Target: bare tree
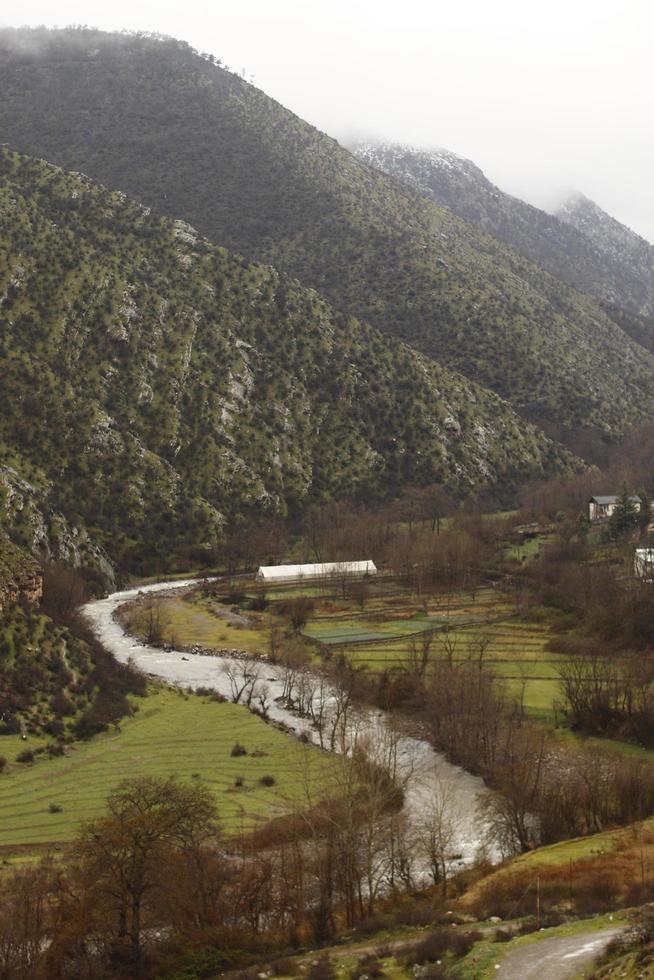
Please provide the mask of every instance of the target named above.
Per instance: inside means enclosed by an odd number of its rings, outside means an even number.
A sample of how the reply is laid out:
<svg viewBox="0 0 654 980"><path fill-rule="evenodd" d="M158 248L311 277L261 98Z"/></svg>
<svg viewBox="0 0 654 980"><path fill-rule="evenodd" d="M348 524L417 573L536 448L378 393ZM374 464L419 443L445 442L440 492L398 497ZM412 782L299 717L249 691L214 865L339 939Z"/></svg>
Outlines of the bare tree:
<svg viewBox="0 0 654 980"><path fill-rule="evenodd" d="M244 703L249 707L252 702L259 677L259 668L249 661L234 661L226 663L223 670L230 684L232 699L235 704Z"/></svg>
<svg viewBox="0 0 654 980"><path fill-rule="evenodd" d="M422 855L427 865L434 884L440 884L444 897L446 893L450 857L456 843L458 827L454 806L455 798L452 782L442 778L434 781L433 785L421 800L422 814L416 822L416 835Z"/></svg>

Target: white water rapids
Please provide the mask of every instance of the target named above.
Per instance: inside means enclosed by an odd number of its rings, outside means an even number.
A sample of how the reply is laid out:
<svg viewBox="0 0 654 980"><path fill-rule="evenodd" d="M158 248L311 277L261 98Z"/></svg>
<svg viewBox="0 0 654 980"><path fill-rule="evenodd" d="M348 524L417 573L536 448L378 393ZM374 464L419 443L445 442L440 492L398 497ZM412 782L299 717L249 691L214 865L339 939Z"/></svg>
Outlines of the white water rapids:
<svg viewBox="0 0 654 980"><path fill-rule="evenodd" d="M453 865L469 864L474 860L484 839L486 828L477 808L479 795L489 792L481 779L450 763L425 740L402 734L397 745L397 770L405 791L404 811L410 823L422 821L437 798L446 796L448 816L454 828L451 853L458 858ZM172 684L189 688L210 688L231 699L233 690L224 668L243 662L226 656L207 656L172 650L168 651L139 643L125 632L114 616L118 607L142 594L180 589L199 584L194 580L179 580L172 582L165 582L115 593L106 598L88 603L83 610L103 644L122 664L130 661L143 672ZM282 701L283 681L282 668L265 662L262 681L269 691L268 717L293 729L298 735L304 732L316 743L318 737L309 720L293 713ZM383 739L385 729L392 730L392 718L383 712L358 709L350 715L349 729L359 738L364 734L370 743Z"/></svg>

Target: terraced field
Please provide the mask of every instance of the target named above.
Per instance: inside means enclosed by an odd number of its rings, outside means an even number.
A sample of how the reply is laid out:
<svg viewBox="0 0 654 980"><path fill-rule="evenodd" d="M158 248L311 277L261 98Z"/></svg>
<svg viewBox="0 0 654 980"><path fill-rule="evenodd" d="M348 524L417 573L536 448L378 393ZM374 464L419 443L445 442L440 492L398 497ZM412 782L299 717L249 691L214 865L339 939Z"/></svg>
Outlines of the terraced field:
<svg viewBox="0 0 654 980"><path fill-rule="evenodd" d="M307 636L336 647L354 663L375 670L401 665L409 656L413 644L421 645L426 634L431 633L430 659L452 654L454 661L479 657L483 648L483 661L505 680L511 693L522 700L529 713L544 720L552 720L554 705L559 698L558 670L562 657L546 649L550 634L547 625L526 621L516 616L512 605L505 596L488 587L474 596L463 594L430 599L426 611L417 612L410 618L392 619L392 610L387 611L388 619L376 623L376 614L369 611L348 619L336 615L315 617L304 630Z"/></svg>
<svg viewBox="0 0 654 980"><path fill-rule="evenodd" d="M122 729L73 746L67 756L52 759L41 756L30 766L14 764L0 776L0 853L11 853L12 849L71 841L80 822L101 815L107 793L125 777L150 775L166 777L172 775L200 781L214 791L225 830L233 832L289 810L302 801L305 783L329 796L329 781L337 759L313 747L302 745L291 736L274 729L239 705L214 702L208 698L158 687L141 702L138 714L120 724ZM231 749L238 741L249 754L232 758ZM10 759L15 755L3 738L1 747ZM274 784L268 787L260 782L263 776L273 776ZM51 803L62 808L61 812L50 812ZM15 736L15 748L20 751L21 741ZM244 782L240 788L235 785L238 777Z"/></svg>
<svg viewBox="0 0 654 980"><path fill-rule="evenodd" d="M308 640L336 648L356 664L375 670L399 665L409 657L412 644L421 644L426 636L431 636L430 658L452 654L454 661L479 657L482 647L484 662L506 681L509 693L522 700L526 710L534 717L546 721L553 721L555 704L560 699L558 670L562 657L545 649L550 635L547 625L517 617L514 605L506 595L491 587L485 587L472 594L462 592L420 597L381 577L369 585L370 592L362 604L349 597L314 597L315 605L302 632ZM245 612L242 622L234 621L234 614L211 597L198 592L187 596L164 599L165 638L185 644L238 648L254 653L266 653L270 621L285 629L288 623L281 611L284 601L294 598L295 592L285 592L276 600L269 596L269 606L264 613ZM313 643L308 645L308 652L315 654Z"/></svg>

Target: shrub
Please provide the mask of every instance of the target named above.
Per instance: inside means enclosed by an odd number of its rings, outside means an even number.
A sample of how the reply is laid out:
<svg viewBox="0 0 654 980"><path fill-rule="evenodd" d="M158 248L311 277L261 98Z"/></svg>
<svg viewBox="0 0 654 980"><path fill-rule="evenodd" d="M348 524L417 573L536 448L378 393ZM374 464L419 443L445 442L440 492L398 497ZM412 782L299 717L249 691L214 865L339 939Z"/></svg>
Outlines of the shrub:
<svg viewBox="0 0 654 980"><path fill-rule="evenodd" d="M263 786L270 787L276 784L276 780L273 776L268 774L261 777L259 781Z"/></svg>
<svg viewBox="0 0 654 980"><path fill-rule="evenodd" d="M59 813L63 812L63 807L59 804L51 802L48 807L48 812L53 814L55 813Z"/></svg>
<svg viewBox="0 0 654 980"><path fill-rule="evenodd" d="M621 889L621 884L614 875L604 873L583 884L574 898L575 910L582 914L591 914L609 911L616 907Z"/></svg>
<svg viewBox="0 0 654 980"><path fill-rule="evenodd" d="M230 754L233 757L239 757L247 755L247 749L238 742L236 742L232 748Z"/></svg>
<svg viewBox="0 0 654 980"><path fill-rule="evenodd" d="M361 936L370 936L387 929L391 929L397 925L394 916L390 915L373 915L361 920L357 925L357 934Z"/></svg>
<svg viewBox="0 0 654 980"><path fill-rule="evenodd" d="M34 760L34 751L27 749L20 752L16 757L16 761L20 763L32 763Z"/></svg>
<svg viewBox="0 0 654 980"><path fill-rule="evenodd" d="M281 977L289 977L296 976L300 971L299 964L295 960L288 958L284 958L278 960L271 964L271 971L274 976Z"/></svg>
<svg viewBox="0 0 654 980"><path fill-rule="evenodd" d="M65 727L63 723L60 719L52 719L43 726L43 728L46 733L56 737L63 735L65 731Z"/></svg>
<svg viewBox="0 0 654 980"><path fill-rule="evenodd" d="M335 973L332 963L328 956L322 956L321 958L312 962L307 972L307 976L308 980L334 980Z"/></svg>
<svg viewBox="0 0 654 980"><path fill-rule="evenodd" d="M7 764L7 760L5 756L0 756L0 772L1 772L5 769Z"/></svg>
<svg viewBox="0 0 654 980"><path fill-rule="evenodd" d="M372 954L368 954L360 958L357 964L350 971L351 980L363 980L363 978L369 978L369 980L376 980L384 976L384 970L376 955Z"/></svg>
<svg viewBox="0 0 654 980"><path fill-rule="evenodd" d="M243 787L244 783L244 777L240 776L236 776L234 782L234 786L238 788L239 788Z"/></svg>
<svg viewBox="0 0 654 980"><path fill-rule="evenodd" d="M445 954L450 952L457 958L463 957L470 951L477 940L481 937L480 933L471 932L463 933L454 928L442 927L433 932L412 947L405 955L405 963L410 966L421 965L428 963L433 963L444 958Z"/></svg>
<svg viewBox="0 0 654 980"><path fill-rule="evenodd" d="M422 901L403 905L400 906L394 914L396 925L417 927L430 925L434 923L435 911L431 904ZM446 924L451 925L452 921L450 917Z"/></svg>

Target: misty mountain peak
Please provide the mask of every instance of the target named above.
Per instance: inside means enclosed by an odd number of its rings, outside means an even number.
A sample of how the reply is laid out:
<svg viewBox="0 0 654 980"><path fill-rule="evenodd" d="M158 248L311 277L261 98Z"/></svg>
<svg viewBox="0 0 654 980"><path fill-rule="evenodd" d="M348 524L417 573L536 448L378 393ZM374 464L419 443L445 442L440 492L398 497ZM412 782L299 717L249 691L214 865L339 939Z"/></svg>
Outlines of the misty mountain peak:
<svg viewBox="0 0 654 980"><path fill-rule="evenodd" d="M435 174L440 173L443 180L467 180L475 182L490 184L479 167L471 161L443 147L423 148L401 143L381 142L363 142L356 145L353 151L358 158L367 164L383 170L393 176L404 180L423 192L429 188Z"/></svg>
<svg viewBox="0 0 654 980"><path fill-rule="evenodd" d="M474 163L446 150L430 150L391 144L363 144L354 151L359 158L385 172L415 191L447 207L460 217L507 244L558 278L612 306L648 317L654 316L654 249L635 233L602 210L596 203L578 191L570 195L556 213L550 214L504 192L490 181Z"/></svg>

